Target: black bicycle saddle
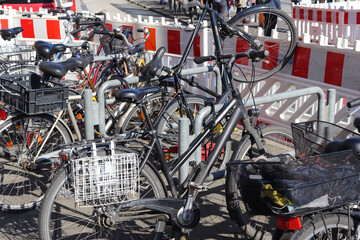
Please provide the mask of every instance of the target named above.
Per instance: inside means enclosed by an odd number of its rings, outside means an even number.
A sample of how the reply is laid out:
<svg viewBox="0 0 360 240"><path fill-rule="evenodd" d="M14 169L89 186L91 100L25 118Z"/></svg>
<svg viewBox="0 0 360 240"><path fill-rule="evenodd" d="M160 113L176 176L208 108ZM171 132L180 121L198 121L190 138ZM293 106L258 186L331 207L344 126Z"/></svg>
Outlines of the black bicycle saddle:
<svg viewBox="0 0 360 240"><path fill-rule="evenodd" d="M2 38L5 40L9 41L13 38L14 38L25 29L21 28L23 27L17 27L13 28L5 29L0 29L0 33Z"/></svg>
<svg viewBox="0 0 360 240"><path fill-rule="evenodd" d="M64 77L68 71L77 71L82 70L93 60L93 56L84 56L86 57L76 58L71 58L65 61L57 62L51 62L47 61L41 62L39 64L39 69L45 74L49 76L60 78Z"/></svg>
<svg viewBox="0 0 360 240"><path fill-rule="evenodd" d="M166 51L166 48L164 47L160 47L156 52L153 58L144 68L141 73L143 77L152 77L159 76L161 73L163 67L162 58Z"/></svg>
<svg viewBox="0 0 360 240"><path fill-rule="evenodd" d="M44 41L36 41L33 46L39 56L43 58L49 59L53 58L54 55L60 52L64 52L66 50L66 46L63 44L54 44L48 43Z"/></svg>
<svg viewBox="0 0 360 240"><path fill-rule="evenodd" d="M112 94L118 101L127 102L132 102L141 100L142 98L148 94L159 92L161 88L157 86L153 86L153 87L140 88L136 89L123 89L115 90Z"/></svg>

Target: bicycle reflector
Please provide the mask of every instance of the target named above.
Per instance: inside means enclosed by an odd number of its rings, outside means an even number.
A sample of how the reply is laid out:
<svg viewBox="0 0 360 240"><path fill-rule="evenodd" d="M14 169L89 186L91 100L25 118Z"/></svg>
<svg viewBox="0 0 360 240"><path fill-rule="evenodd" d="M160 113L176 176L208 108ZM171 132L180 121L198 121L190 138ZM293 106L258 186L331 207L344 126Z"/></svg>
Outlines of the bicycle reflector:
<svg viewBox="0 0 360 240"><path fill-rule="evenodd" d="M63 152L59 152L59 158L63 161L68 161L69 157L67 153Z"/></svg>
<svg viewBox="0 0 360 240"><path fill-rule="evenodd" d="M5 111L1 109L0 110L0 119L2 120L6 120L7 119L7 115L6 111Z"/></svg>
<svg viewBox="0 0 360 240"><path fill-rule="evenodd" d="M300 217L290 218L277 217L277 228L283 230L297 230L302 228L302 226L301 222Z"/></svg>

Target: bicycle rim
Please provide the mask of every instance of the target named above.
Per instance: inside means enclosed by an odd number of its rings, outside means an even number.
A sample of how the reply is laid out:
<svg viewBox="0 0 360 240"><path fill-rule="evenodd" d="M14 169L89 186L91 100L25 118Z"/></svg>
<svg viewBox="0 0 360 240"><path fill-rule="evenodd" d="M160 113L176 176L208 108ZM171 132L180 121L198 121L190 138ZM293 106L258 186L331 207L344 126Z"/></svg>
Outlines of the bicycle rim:
<svg viewBox="0 0 360 240"><path fill-rule="evenodd" d="M0 147L2 150L0 161L0 209L7 210L17 210L33 208L39 204L47 188L56 167L54 163L44 161L33 164L33 160L53 123L53 119L45 116L18 116L3 123L0 128ZM70 137L65 128L57 124L41 152L42 154L53 151L61 144L70 142Z"/></svg>
<svg viewBox="0 0 360 240"><path fill-rule="evenodd" d="M233 76L234 80L242 82L254 82L266 79L281 70L288 62L292 56L297 43L297 36L295 27L292 19L287 14L280 10L266 7L253 7L239 13L231 19L228 23L232 28L244 33L254 41L259 48L258 50L267 50L270 54L263 59L257 62L251 60L247 58L241 58L236 61L233 70ZM228 54L245 52L251 48L256 49L255 46L251 46L249 42L242 38L235 35L224 39L223 46L224 54Z"/></svg>

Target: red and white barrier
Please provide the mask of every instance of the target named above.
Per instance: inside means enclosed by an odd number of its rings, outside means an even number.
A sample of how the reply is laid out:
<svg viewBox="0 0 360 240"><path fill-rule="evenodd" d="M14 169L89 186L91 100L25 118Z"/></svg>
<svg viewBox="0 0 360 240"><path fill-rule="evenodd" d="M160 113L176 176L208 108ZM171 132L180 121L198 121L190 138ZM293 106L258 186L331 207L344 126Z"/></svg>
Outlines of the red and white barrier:
<svg viewBox="0 0 360 240"><path fill-rule="evenodd" d="M292 16L298 29L298 34L301 39L308 38L313 42L320 42L320 36L323 36L327 38L327 44L335 44L338 38L347 39L346 45L354 45L356 40L360 40L360 4L358 4L356 9L352 6L342 3L341 5L337 4L324 4L292 5Z"/></svg>
<svg viewBox="0 0 360 240"><path fill-rule="evenodd" d="M345 48L341 42L336 42L334 46L327 46L323 43L319 45L314 43L300 43L293 57L281 72L293 76L330 84L356 90L360 90L360 69L357 65L360 60L360 42L355 42L355 48ZM112 19L108 16L109 21L107 25L110 29L122 26L132 27L135 39L140 39L144 37L142 33L137 32L136 29L148 28L151 32L150 37L146 43L147 50L155 50L162 46L167 48L168 53L181 55L184 51L187 43L192 33L191 31L185 31L176 25L170 24L163 19L160 21L154 21L152 17L148 19L143 19L140 15L137 19L128 15L124 19L119 16ZM0 17L0 23L2 28L17 26L22 26L24 30L20 37L32 39L41 39L60 40L65 37L63 22L58 20L56 16L47 15L40 16L31 16L31 18L25 18L20 15L14 15L10 18L4 15ZM213 44L211 32L207 28L203 28L195 40L194 45L190 51L190 57L194 57L207 55L213 53ZM308 11L311 9L294 8L294 16L300 19L318 19L324 22L337 22L338 18L341 14L336 10L326 10L318 12ZM360 21L360 14L355 16L349 12L348 18L348 22ZM277 40L273 38L273 41L266 41L267 45L277 44ZM240 41L234 38L232 43L235 47ZM270 53L272 57L277 56L278 52L275 50ZM264 61L262 68L265 69L268 67ZM243 64L250 66L246 60Z"/></svg>

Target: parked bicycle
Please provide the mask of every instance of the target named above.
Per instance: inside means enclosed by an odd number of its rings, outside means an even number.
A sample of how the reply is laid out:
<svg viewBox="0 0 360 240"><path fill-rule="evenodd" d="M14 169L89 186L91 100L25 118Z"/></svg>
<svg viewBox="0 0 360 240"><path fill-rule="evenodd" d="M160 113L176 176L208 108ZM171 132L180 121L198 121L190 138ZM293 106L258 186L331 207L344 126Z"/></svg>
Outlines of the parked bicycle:
<svg viewBox="0 0 360 240"><path fill-rule="evenodd" d="M257 49L248 51L244 53L224 54L218 52L216 56L203 57L197 60L213 60L223 64L224 76L230 84L232 99L224 105L206 125L202 133L197 136L186 151L173 161L171 165L167 163L158 137L146 108L142 104L146 94L159 92L160 87L152 87L134 90L130 89L117 90L112 94L120 101L130 101L139 104L144 114L148 128L148 135L151 139L150 143L144 144L141 139L121 139L99 143L80 143L76 146L71 146L60 153L62 161L62 166L47 192L41 207L39 221L39 230L41 239L48 239L60 237L67 238L86 238L92 236L103 238L139 239L143 238L160 239L164 236L164 232L178 231L187 234L198 224L200 217L198 205L195 201L198 192L207 189L207 180L213 181L224 176L224 171L216 172L212 171L221 152L239 120L243 122L245 139L241 143L254 141L256 148L250 149L244 154L252 155L265 154L264 143L260 133L262 129L252 125L243 104L242 99L232 77L232 68L238 58L262 59L266 57L266 51ZM226 124L207 160L197 165L193 162L190 166L189 175L183 183L178 181L178 172L181 166L188 164L187 160L202 143L204 139L212 134L213 127L220 123L225 118ZM217 24L216 13L212 10L198 3L191 3L184 7L199 6L213 18L212 24ZM127 168L132 175L126 181L120 170ZM111 172L105 171L113 160L122 165L112 168ZM161 174L153 167L153 155L160 166ZM260 8L267 12L273 11L265 7L255 7L254 11L259 12ZM245 156L239 156L240 148L235 155L245 159ZM113 185L109 179L116 179ZM174 75L181 74L176 69ZM96 173L90 169L99 169ZM124 159L124 161L118 161L114 159ZM113 189L109 193L106 189ZM105 178L105 172L109 173Z"/></svg>
<svg viewBox="0 0 360 240"><path fill-rule="evenodd" d="M254 159L250 161L234 161L229 166L229 173L227 177L227 203L231 218L236 221L241 228L246 228L256 222L250 220L253 215L268 215L277 216L277 229L269 234L269 230L259 229L251 234L253 239L356 239L358 235L358 212L359 192L357 188L360 170L359 166L360 134L349 130L332 123L320 121L311 121L292 124L293 138L296 156L281 155L270 158ZM347 103L349 108L360 105L360 98ZM357 117L354 121L354 126L359 130L359 120ZM240 219L239 215L246 216Z"/></svg>

